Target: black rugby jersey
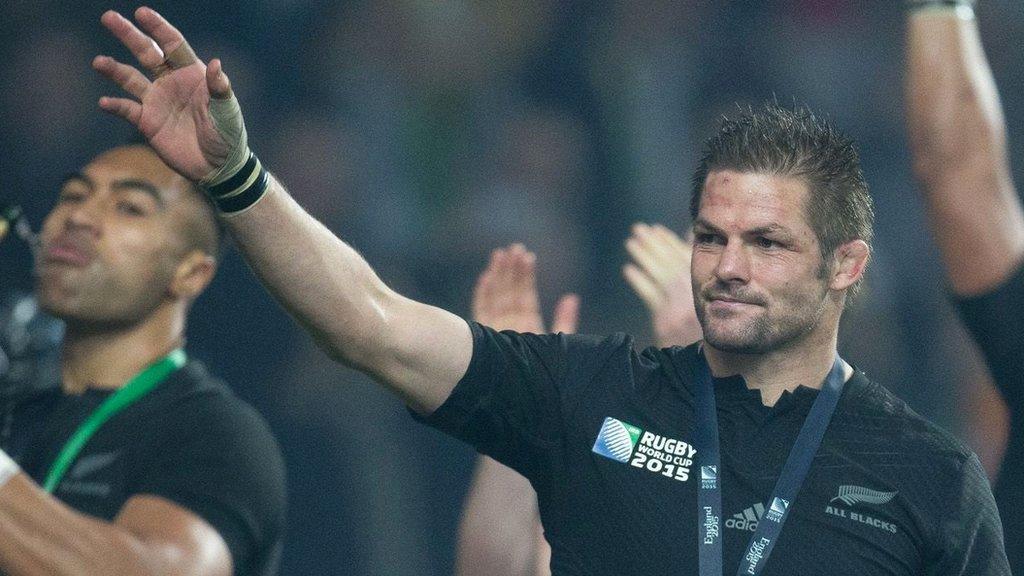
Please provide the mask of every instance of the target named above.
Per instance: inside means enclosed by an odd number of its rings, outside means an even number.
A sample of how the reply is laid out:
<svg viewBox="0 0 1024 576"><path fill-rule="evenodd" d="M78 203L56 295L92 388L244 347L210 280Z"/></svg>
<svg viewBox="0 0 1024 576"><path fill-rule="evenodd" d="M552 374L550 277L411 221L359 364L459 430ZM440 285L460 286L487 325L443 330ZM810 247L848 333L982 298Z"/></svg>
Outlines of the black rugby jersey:
<svg viewBox="0 0 1024 576"><path fill-rule="evenodd" d="M468 371L446 402L424 421L466 441L528 477L536 489L545 535L552 548L551 568L556 575L632 574L657 575L696 574L697 565L697 487L700 456L693 447L696 346L637 352L624 334L607 337L502 333L471 323L475 349ZM998 517L987 481L977 458L952 437L912 412L905 404L858 371L846 385L835 414L763 574L776 576L1009 574ZM740 376L715 380L722 460L724 573L735 574L750 537L762 516L781 469L818 391L804 386L782 396L773 408L762 405L759 392L748 389Z"/></svg>
<svg viewBox="0 0 1024 576"><path fill-rule="evenodd" d="M201 363L190 361L151 392L107 421L84 447L55 490L54 496L78 511L110 522L133 495L158 495L198 515L215 528L229 547L237 575L263 576L276 574L283 540L285 509L284 466L280 451L266 423L255 410L237 398L223 383L210 377ZM114 391L89 389L78 395L64 394L59 387L7 401L3 409L2 447L37 483L42 483L57 455L77 428Z"/></svg>
<svg viewBox="0 0 1024 576"><path fill-rule="evenodd" d="M1006 282L987 294L959 300L958 305L962 317L981 349L994 380L1009 407L1011 416L1009 437L1001 468L994 488L995 498L1001 514L1006 540L1006 550L1012 569L1018 573L1024 573L1024 266Z"/></svg>

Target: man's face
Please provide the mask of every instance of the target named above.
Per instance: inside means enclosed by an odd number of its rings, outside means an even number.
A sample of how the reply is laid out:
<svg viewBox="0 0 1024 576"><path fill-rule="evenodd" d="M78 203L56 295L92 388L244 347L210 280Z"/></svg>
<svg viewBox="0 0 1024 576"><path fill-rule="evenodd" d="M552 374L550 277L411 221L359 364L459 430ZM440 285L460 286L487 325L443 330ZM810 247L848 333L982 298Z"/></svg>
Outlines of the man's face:
<svg viewBox="0 0 1024 576"><path fill-rule="evenodd" d="M707 343L717 349L737 353L764 353L782 348L810 333L820 324L828 299L828 284L816 235L806 220L807 185L799 178L723 170L709 173L694 228L694 248L692 260L692 280L696 310Z"/></svg>
<svg viewBox="0 0 1024 576"><path fill-rule="evenodd" d="M123 147L109 151L96 158L79 173L71 176L63 183L57 203L44 222L41 236L42 246L37 264L37 296L45 310L71 323L100 326L132 324L145 318L170 297L168 291L177 266L186 250L180 233L185 211L193 207L181 197L187 193L185 182L167 167L148 149L141 147Z"/></svg>

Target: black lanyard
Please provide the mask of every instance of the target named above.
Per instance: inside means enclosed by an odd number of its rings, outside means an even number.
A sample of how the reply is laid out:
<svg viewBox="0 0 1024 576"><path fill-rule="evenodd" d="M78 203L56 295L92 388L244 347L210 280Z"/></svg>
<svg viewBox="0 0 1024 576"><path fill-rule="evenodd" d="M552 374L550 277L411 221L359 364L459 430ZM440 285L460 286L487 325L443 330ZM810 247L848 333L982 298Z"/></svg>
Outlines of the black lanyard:
<svg viewBox="0 0 1024 576"><path fill-rule="evenodd" d="M775 486L768 509L752 537L739 566L738 575L755 576L761 573L788 516L788 511L804 480L837 405L845 382L843 362L838 355L802 427ZM698 489L698 526L699 576L721 576L723 572L722 547L722 497L720 457L715 394L709 366L701 353L699 360L696 394L696 420L695 445L700 463L701 483Z"/></svg>

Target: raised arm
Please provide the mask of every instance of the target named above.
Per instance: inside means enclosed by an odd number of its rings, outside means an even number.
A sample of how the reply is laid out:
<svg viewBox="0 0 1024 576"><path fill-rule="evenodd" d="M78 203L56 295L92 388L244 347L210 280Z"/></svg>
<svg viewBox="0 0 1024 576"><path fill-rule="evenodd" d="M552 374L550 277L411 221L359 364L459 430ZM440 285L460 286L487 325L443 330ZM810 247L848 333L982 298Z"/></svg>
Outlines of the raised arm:
<svg viewBox="0 0 1024 576"><path fill-rule="evenodd" d="M539 576L549 574L550 548L543 538L537 510L536 495L528 480L513 470L486 456L481 456L478 461L473 482L467 495L459 532L456 573L460 576ZM479 277L474 291L473 308L474 319L495 329L537 333L545 333L535 282L535 257L520 244L493 251L488 267ZM579 303L577 296L571 294L561 297L556 305L552 325L552 332L574 333L576 329Z"/></svg>
<svg viewBox="0 0 1024 576"><path fill-rule="evenodd" d="M632 261L623 266L623 274L628 283L643 301L649 312L656 341L659 346L663 347L688 345L702 338L702 331L695 312L691 282L690 265L692 250L691 245L664 226L639 223L633 226L632 233L625 245Z"/></svg>
<svg viewBox="0 0 1024 576"><path fill-rule="evenodd" d="M240 110L219 60L213 59L208 66L195 55L180 32L153 10L143 7L134 13L140 29L115 11L103 14L102 24L131 51L138 63L152 75L152 80L137 69L105 56L96 57L92 66L127 92L130 98L100 98L100 108L125 119L136 127L165 162L183 176L208 190L224 214L223 220L249 264L267 288L334 359L371 374L419 412L431 412L444 401L467 368L472 352L471 335L465 321L445 311L404 298L386 286L360 255L302 209L273 176L266 172L250 152Z"/></svg>
<svg viewBox="0 0 1024 576"><path fill-rule="evenodd" d="M953 288L959 295L974 295L991 290L1008 278L1024 257L1024 215L1010 176L1003 114L992 74L983 51L971 3L964 0L957 5L933 1L910 1L907 31L907 119L915 173L921 185L931 226Z"/></svg>

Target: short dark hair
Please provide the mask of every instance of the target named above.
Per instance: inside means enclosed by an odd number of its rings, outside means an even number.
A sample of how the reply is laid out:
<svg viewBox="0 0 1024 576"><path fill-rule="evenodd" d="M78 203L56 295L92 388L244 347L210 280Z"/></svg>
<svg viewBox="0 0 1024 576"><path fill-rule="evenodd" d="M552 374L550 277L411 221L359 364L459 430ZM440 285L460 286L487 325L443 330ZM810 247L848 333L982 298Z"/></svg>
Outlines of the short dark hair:
<svg viewBox="0 0 1024 576"><path fill-rule="evenodd" d="M818 117L805 108L787 109L774 103L766 103L762 107L741 109L738 118L723 117L718 132L705 141L700 162L693 178L690 211L692 219L697 218L707 177L711 171L730 170L803 178L808 186L809 196L805 207L808 221L819 242L823 263L827 263L838 246L858 238L872 247L874 213L873 205L853 141L825 120ZM859 282L850 288L850 295L855 296L861 286Z"/></svg>

